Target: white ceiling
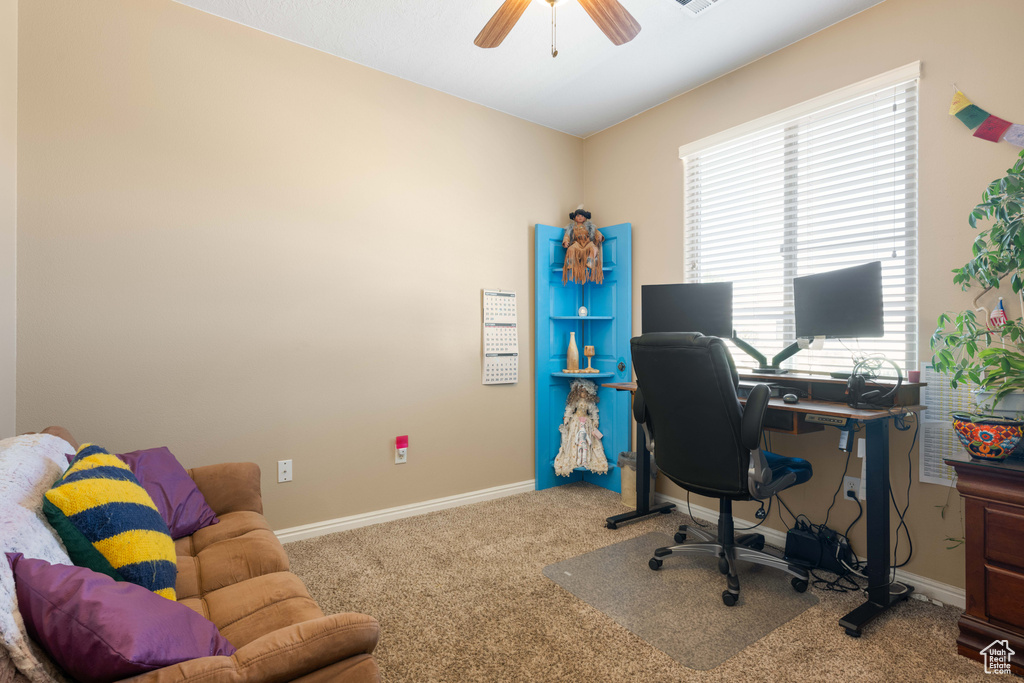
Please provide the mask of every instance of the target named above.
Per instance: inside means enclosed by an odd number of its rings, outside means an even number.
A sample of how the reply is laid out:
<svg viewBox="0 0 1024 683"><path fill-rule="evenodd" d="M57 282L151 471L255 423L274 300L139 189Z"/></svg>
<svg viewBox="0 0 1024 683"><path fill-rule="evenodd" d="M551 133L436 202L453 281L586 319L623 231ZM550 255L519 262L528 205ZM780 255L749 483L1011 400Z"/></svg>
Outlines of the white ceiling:
<svg viewBox="0 0 1024 683"><path fill-rule="evenodd" d="M569 134L586 137L805 37L883 0L721 0L695 17L674 0L619 0L643 28L632 42L616 47L606 38L575 0L562 0L557 12L557 58L550 57L551 11L545 0L534 0L499 48L480 49L472 41L504 0L176 0L180 3Z"/></svg>

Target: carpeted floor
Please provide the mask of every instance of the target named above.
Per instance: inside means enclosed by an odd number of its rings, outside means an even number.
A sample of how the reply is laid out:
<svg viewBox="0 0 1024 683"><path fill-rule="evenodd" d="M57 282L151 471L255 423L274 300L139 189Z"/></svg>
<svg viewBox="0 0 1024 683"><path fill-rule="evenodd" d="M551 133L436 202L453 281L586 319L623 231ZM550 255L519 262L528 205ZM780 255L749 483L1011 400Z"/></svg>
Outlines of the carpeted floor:
<svg viewBox="0 0 1024 683"><path fill-rule="evenodd" d="M802 612L819 602L819 597L811 591L800 593L793 590L788 576L772 568L745 563L738 606L729 607L723 604L721 596L726 584L714 558L708 555L677 555L665 561L660 571L652 571L648 566L654 549L676 545L669 534L653 532L621 541L545 567L543 575L686 667L699 670L713 669ZM687 614L687 619L679 619L678 614Z"/></svg>
<svg viewBox="0 0 1024 683"><path fill-rule="evenodd" d="M326 612L360 611L377 617L383 631L376 654L385 682L502 681L644 682L765 680L770 681L951 681L987 679L980 664L955 654L957 610L910 600L870 624L861 639L847 637L836 621L861 601L857 596L818 592L821 601L710 671L688 669L543 576L544 566L653 531L671 534L686 519L682 514L660 515L610 531L603 526L604 517L624 511L617 494L586 484L571 484L311 539L285 545L294 570Z"/></svg>

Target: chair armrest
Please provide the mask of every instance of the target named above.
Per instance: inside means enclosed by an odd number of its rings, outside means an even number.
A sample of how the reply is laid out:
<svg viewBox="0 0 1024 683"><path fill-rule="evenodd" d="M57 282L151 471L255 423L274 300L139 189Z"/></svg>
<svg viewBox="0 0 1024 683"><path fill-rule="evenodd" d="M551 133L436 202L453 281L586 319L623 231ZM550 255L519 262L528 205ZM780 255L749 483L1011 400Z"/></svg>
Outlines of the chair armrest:
<svg viewBox="0 0 1024 683"><path fill-rule="evenodd" d="M641 426L645 434L647 450L653 454L655 446L654 440L653 426L649 421L649 414L647 411L644 398L641 390L638 386L633 395L633 411L634 419L637 425ZM640 453L638 452L637 456L639 462ZM637 447L639 451L640 448L638 443Z"/></svg>
<svg viewBox="0 0 1024 683"><path fill-rule="evenodd" d="M759 448L763 427L764 420L770 397L770 388L764 384L758 384L753 388L746 401L740 427L741 442L744 448L751 450Z"/></svg>
<svg viewBox="0 0 1024 683"><path fill-rule="evenodd" d="M243 646L232 656L203 657L145 673L127 680L136 683L280 683L294 680L349 658L372 654L379 637L379 624L373 617L356 613L343 613L311 620L279 629L263 636ZM361 681L379 681L376 665L369 667L352 667L353 677L342 680Z"/></svg>
<svg viewBox="0 0 1024 683"><path fill-rule="evenodd" d="M642 390L638 387L633 393L633 402L632 407L634 419L637 424L643 424L646 419L646 408Z"/></svg>
<svg viewBox="0 0 1024 683"><path fill-rule="evenodd" d="M221 463L187 470L213 512L218 515L240 511L263 512L261 493L260 467L254 463Z"/></svg>

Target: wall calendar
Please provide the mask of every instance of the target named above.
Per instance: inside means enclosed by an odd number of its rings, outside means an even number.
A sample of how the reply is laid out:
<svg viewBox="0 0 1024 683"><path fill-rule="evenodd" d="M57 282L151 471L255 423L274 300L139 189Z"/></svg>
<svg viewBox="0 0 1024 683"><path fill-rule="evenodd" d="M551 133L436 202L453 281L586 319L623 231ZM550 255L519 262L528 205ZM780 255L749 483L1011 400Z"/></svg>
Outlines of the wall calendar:
<svg viewBox="0 0 1024 683"><path fill-rule="evenodd" d="M499 290L483 290L483 357L482 382L484 385L518 383L518 359L517 304L515 292Z"/></svg>

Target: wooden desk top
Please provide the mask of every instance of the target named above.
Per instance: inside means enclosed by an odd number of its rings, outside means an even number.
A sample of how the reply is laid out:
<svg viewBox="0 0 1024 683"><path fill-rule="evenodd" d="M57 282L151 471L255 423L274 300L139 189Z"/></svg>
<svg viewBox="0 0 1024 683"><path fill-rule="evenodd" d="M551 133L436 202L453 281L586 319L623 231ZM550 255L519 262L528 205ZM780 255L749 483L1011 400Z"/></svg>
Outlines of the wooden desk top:
<svg viewBox="0 0 1024 683"><path fill-rule="evenodd" d="M855 409L844 403L800 399L798 403L792 404L787 404L780 398L770 398L768 408L804 414L819 414L866 421L882 419L908 413L917 413L925 410L926 406L917 404L890 408L872 409ZM745 403L745 398L740 398L741 403Z"/></svg>
<svg viewBox="0 0 1024 683"><path fill-rule="evenodd" d="M922 412L927 407L918 404L889 409L879 409L869 410L852 408L844 403L820 401L805 399L793 404L785 403L781 397L769 399L769 408L772 409L803 414L819 414L866 421L882 419L901 414ZM601 386L623 391L635 391L637 386L635 382L623 382L621 383L606 383ZM745 403L745 398L740 398L740 403ZM846 380L834 380L826 378L837 382ZM811 378L805 375L801 377Z"/></svg>
<svg viewBox="0 0 1024 683"><path fill-rule="evenodd" d="M756 381L773 382L778 384L795 383L836 384L847 384L848 380L844 378L834 378L828 375L820 375L788 372L781 374L760 374L750 371L738 370L740 379L750 381ZM890 386L895 384L896 380L880 378L867 380L869 384L881 386ZM904 377L902 387L921 387L928 385L923 382L912 383Z"/></svg>

